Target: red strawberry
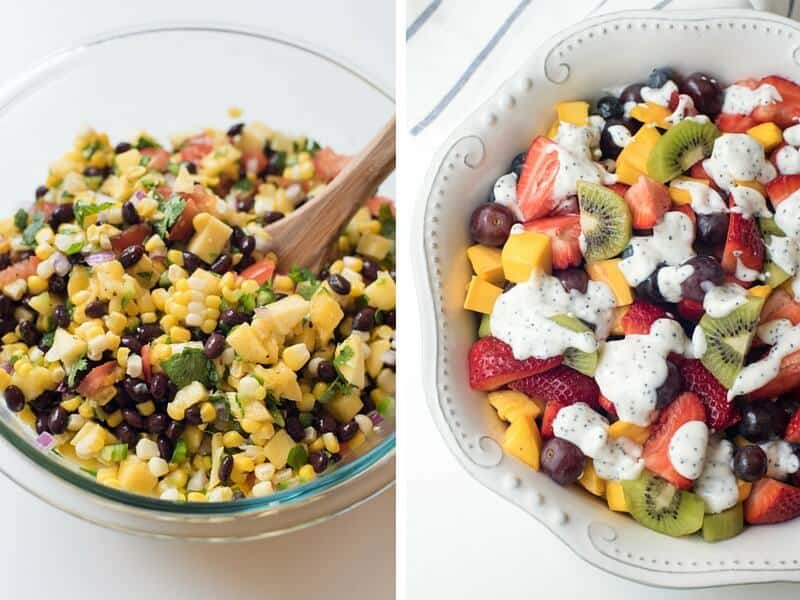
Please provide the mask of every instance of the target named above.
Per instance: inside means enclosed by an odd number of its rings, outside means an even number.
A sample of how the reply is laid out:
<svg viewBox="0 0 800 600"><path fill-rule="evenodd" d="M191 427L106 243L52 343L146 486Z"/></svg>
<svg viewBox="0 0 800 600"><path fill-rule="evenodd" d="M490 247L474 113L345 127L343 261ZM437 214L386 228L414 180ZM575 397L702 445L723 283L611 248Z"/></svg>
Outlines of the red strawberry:
<svg viewBox="0 0 800 600"><path fill-rule="evenodd" d="M607 184L604 186L613 191L620 196L624 197L626 193L630 186L622 183L613 183L611 184Z"/></svg>
<svg viewBox="0 0 800 600"><path fill-rule="evenodd" d="M715 122L718 128L724 133L743 133L759 123L752 117L745 115L725 113L720 113L717 117Z"/></svg>
<svg viewBox="0 0 800 600"><path fill-rule="evenodd" d="M800 443L800 408L794 412L787 425L784 435L784 439L788 442L797 444Z"/></svg>
<svg viewBox="0 0 800 600"><path fill-rule="evenodd" d="M689 299L682 299L677 305L677 312L685 320L693 322L697 322L701 319L705 312L702 303Z"/></svg>
<svg viewBox="0 0 800 600"><path fill-rule="evenodd" d="M736 406L727 400L727 391L705 367L700 360L693 359L684 361L680 367L680 371L683 381L683 388L698 395L705 406L707 417L707 423L712 432L721 431L741 421L741 415Z"/></svg>
<svg viewBox="0 0 800 600"><path fill-rule="evenodd" d="M473 389L486 391L496 389L518 379L546 371L555 367L561 363L562 357L556 357L545 359L530 358L522 361L514 358L511 347L499 339L490 336L480 339L473 344L468 353L468 361L470 385Z"/></svg>
<svg viewBox="0 0 800 600"><path fill-rule="evenodd" d="M553 423L560 409L568 405L568 403L552 400L546 403L542 418L541 434L544 439L549 439L554 437L553 427Z"/></svg>
<svg viewBox="0 0 800 600"><path fill-rule="evenodd" d="M800 324L800 303L796 302L787 292L780 288L774 290L767 299L762 309L760 323L765 323L773 320L784 319L788 320L794 325Z"/></svg>
<svg viewBox="0 0 800 600"><path fill-rule="evenodd" d="M767 399L775 397L800 387L800 351L797 351L783 358L778 375L763 387L749 394L752 399Z"/></svg>
<svg viewBox="0 0 800 600"><path fill-rule="evenodd" d="M673 91L668 101L668 108L673 111L676 109L680 101L680 94L678 90Z"/></svg>
<svg viewBox="0 0 800 600"><path fill-rule="evenodd" d="M559 167L559 159L553 142L544 136L535 138L527 152L526 157L517 186L517 200L521 213L526 221L547 215L554 208L554 203L552 193Z"/></svg>
<svg viewBox="0 0 800 600"><path fill-rule="evenodd" d="M552 261L553 268L562 269L580 265L582 261L582 256L579 243L579 238L581 231L580 216L575 214L551 217L536 220L525 223L525 230L536 231L547 235L551 238Z"/></svg>
<svg viewBox="0 0 800 600"><path fill-rule="evenodd" d="M775 122L780 128L786 128L796 124L800 118L800 86L789 80L778 76L770 76L762 79L760 83L775 86L781 97L781 101L759 106L754 109L752 116L757 122Z"/></svg>
<svg viewBox="0 0 800 600"><path fill-rule="evenodd" d="M705 409L703 403L696 394L689 392L683 392L674 401L661 411L657 421L652 427L650 435L643 448L643 455L646 468L668 481L680 489L689 489L693 482L679 474L672 465L669 458L669 445L674 434L681 426L690 421L706 421Z"/></svg>
<svg viewBox="0 0 800 600"><path fill-rule="evenodd" d="M621 325L623 330L626 335L637 334L649 334L651 325L657 320L668 317L668 313L663 308L645 301L638 301L637 299L634 303L621 319Z"/></svg>
<svg viewBox="0 0 800 600"><path fill-rule="evenodd" d="M624 198L631 211L632 217L632 224L634 229L649 229L655 226L671 206L671 197L666 186L645 176L640 176L638 181L626 191Z"/></svg>
<svg viewBox="0 0 800 600"><path fill-rule="evenodd" d="M601 408L610 416L615 419L618 418L617 412L615 407L611 401L601 393L598 397L598 402Z"/></svg>
<svg viewBox="0 0 800 600"><path fill-rule="evenodd" d="M767 194L773 206L776 207L787 197L792 194L800 188L800 175L796 174L794 175L781 175L775 178L766 185Z"/></svg>
<svg viewBox="0 0 800 600"><path fill-rule="evenodd" d="M765 478L756 482L744 506L744 516L747 523L753 525L776 523L787 521L800 515L800 488L795 487L769 478Z"/></svg>
<svg viewBox="0 0 800 600"><path fill-rule="evenodd" d="M512 382L509 386L513 389L524 393L529 396L542 398L546 401L557 401L568 405L577 402L584 402L594 407L598 407L599 388L594 379L563 365L547 371L532 375Z"/></svg>
<svg viewBox="0 0 800 600"><path fill-rule="evenodd" d="M740 213L730 213L728 232L721 263L723 268L727 273L734 274L737 269L737 259L741 261L747 268L761 271L763 266L764 252L764 244L755 219L743 217Z"/></svg>

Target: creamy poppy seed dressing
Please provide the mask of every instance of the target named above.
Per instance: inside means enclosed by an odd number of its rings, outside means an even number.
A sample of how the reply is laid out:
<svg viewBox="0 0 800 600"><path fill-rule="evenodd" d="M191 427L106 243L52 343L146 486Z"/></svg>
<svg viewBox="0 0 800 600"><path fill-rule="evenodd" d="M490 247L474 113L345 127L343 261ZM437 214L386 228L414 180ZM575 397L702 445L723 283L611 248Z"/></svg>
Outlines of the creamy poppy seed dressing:
<svg viewBox="0 0 800 600"><path fill-rule="evenodd" d="M608 131L615 145L622 148L628 145L632 138L631 134L629 129L623 125L612 125L608 127Z"/></svg>
<svg viewBox="0 0 800 600"><path fill-rule="evenodd" d="M655 88L645 86L641 88L641 97L646 102L651 102L666 107L669 105L673 93L678 93L678 88L674 81L668 80L661 87Z"/></svg>
<svg viewBox="0 0 800 600"><path fill-rule="evenodd" d="M659 290L664 299L670 302L676 303L680 301L682 297L681 284L694 274L694 268L690 265L684 265L675 267L667 266L660 268L657 275L657 282Z"/></svg>
<svg viewBox="0 0 800 600"><path fill-rule="evenodd" d="M687 358L701 358L705 353L707 349L707 343L704 332L701 327L696 327L693 332L691 340L690 348L687 349Z"/></svg>
<svg viewBox="0 0 800 600"><path fill-rule="evenodd" d="M712 152L712 156L703 162L703 167L721 189L728 191L734 187L737 181L756 181L765 183L773 179L776 175L775 167L765 157L763 148L759 142L749 135L725 133L715 140Z"/></svg>
<svg viewBox="0 0 800 600"><path fill-rule="evenodd" d="M742 368L735 378L733 385L728 392L728 399L732 400L735 396L748 393L761 388L778 375L781 362L785 357L800 349L800 324L793 326L790 321L783 319L768 322L758 328L758 337L768 345L772 346L767 356Z"/></svg>
<svg viewBox="0 0 800 600"><path fill-rule="evenodd" d="M784 146L777 151L776 160L778 170L781 174L788 175L796 174L800 173L800 152L797 148L790 146Z"/></svg>
<svg viewBox="0 0 800 600"><path fill-rule="evenodd" d="M800 470L800 460L794 451L792 445L783 440L776 440L759 444L759 446L766 454L768 463L767 476L779 480L784 480L788 476Z"/></svg>
<svg viewBox="0 0 800 600"><path fill-rule="evenodd" d="M735 283L730 283L719 286L709 285L703 300L703 307L706 313L715 318L723 318L747 302L747 293L746 289ZM694 330L703 332L699 327Z"/></svg>
<svg viewBox="0 0 800 600"><path fill-rule="evenodd" d="M763 84L754 89L745 86L737 85L732 85L726 88L724 92L724 99L722 112L730 114L750 115L755 108L781 101L782 97L778 91L774 86L767 84Z"/></svg>
<svg viewBox="0 0 800 600"><path fill-rule="evenodd" d="M709 442L706 452L705 464L702 472L695 482L693 491L704 499L707 513L716 514L734 506L738 503L739 493L736 477L732 468L734 449L733 444L729 440L712 438Z"/></svg>
<svg viewBox="0 0 800 600"><path fill-rule="evenodd" d="M762 275L760 271L756 269L753 269L744 264L739 256L737 256L736 268L734 275L738 280L746 282L752 282L760 279Z"/></svg>
<svg viewBox="0 0 800 600"><path fill-rule="evenodd" d="M766 200L760 192L750 187L736 185L729 191L734 204L730 211L741 214L744 218L763 217L771 217L772 213L767 207Z"/></svg>
<svg viewBox="0 0 800 600"><path fill-rule="evenodd" d="M609 328L615 303L613 294L607 285L601 282L589 281L585 295L574 289L567 292L559 280L547 274L534 272L528 282L518 284L498 298L491 313L490 326L492 334L510 345L516 358L522 360L532 357L543 359L561 355L568 348L576 348L585 352L594 352L597 348L597 340L593 331L575 332L554 322L549 318L558 315L570 315L595 325L598 337L604 338Z"/></svg>
<svg viewBox="0 0 800 600"><path fill-rule="evenodd" d="M602 478L608 480L630 480L637 479L644 469L644 461L642 457L642 446L624 436L616 439L609 439L606 445L597 452L593 459L593 463L596 473Z"/></svg>
<svg viewBox="0 0 800 600"><path fill-rule="evenodd" d="M674 434L669 444L668 454L670 462L675 470L685 478L694 480L698 478L702 472L705 464L705 458L709 434L706 424L702 421L695 420L684 423Z"/></svg>
<svg viewBox="0 0 800 600"><path fill-rule="evenodd" d="M502 176L496 180L493 190L494 199L497 203L507 207L511 210L517 220L524 221L517 202L517 175L512 172Z"/></svg>
<svg viewBox="0 0 800 600"><path fill-rule="evenodd" d="M709 185L701 182L683 180L685 181L675 181L670 185L674 188L687 190L690 195L691 199L691 207L696 214L705 214L724 213L728 212L728 207L720 194Z"/></svg>
<svg viewBox="0 0 800 600"><path fill-rule="evenodd" d="M634 287L649 277L661 263L671 266L678 266L695 255L692 245L695 239L694 226L690 218L681 212L671 211L665 214L661 222L654 226L652 236L637 236L632 238L630 244L632 254L621 261L619 267L629 284Z"/></svg>
<svg viewBox="0 0 800 600"><path fill-rule="evenodd" d="M652 422L656 411L657 389L665 382L668 373L667 364L667 357L670 353L685 354L689 343L679 323L671 319L658 319L651 326L649 335L628 335L623 339L606 342L602 347L595 378L603 395L613 403L620 419L642 426L647 426Z"/></svg>
<svg viewBox="0 0 800 600"><path fill-rule="evenodd" d="M792 238L772 235L766 245L769 253L770 259L789 275L795 275L798 271L798 263L800 260L800 246L797 241Z"/></svg>
<svg viewBox="0 0 800 600"><path fill-rule="evenodd" d="M775 221L778 227L788 236L794 238L800 238L800 191L796 191L781 202L775 210Z"/></svg>
<svg viewBox="0 0 800 600"><path fill-rule="evenodd" d="M688 117L687 113L694 110L695 108L694 102L690 96L683 94L679 95L678 103L672 114L668 116L665 120L673 125L677 124Z"/></svg>
<svg viewBox="0 0 800 600"><path fill-rule="evenodd" d="M616 177L612 174L608 173L602 165L594 160L595 156L594 152L599 142L602 119L591 117L587 126L578 126L565 122L561 122L551 150L558 153L559 167L553 189L553 199L561 200L577 194L577 184L579 180L593 183L606 184L615 183Z"/></svg>

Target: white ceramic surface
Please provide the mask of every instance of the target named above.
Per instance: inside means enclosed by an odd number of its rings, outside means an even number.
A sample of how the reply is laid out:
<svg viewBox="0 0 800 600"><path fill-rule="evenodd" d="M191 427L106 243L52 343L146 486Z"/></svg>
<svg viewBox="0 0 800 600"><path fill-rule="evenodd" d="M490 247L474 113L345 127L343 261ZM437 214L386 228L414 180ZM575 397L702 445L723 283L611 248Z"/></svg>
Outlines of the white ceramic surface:
<svg viewBox="0 0 800 600"><path fill-rule="evenodd" d="M429 301L421 303L423 331L430 332L423 343L423 364L430 408L441 434L460 462L478 481L541 521L579 555L601 569L639 582L670 587L701 587L751 582L800 581L800 549L793 543L800 531L800 522L748 529L735 539L708 545L697 536L677 540L649 531L626 516L609 512L605 504L576 488L562 488L502 452L498 442L504 429L482 394L469 389L465 355L477 332L475 316L462 309L463 293L471 272L464 252L470 243L466 224L472 209L486 198L495 179L506 172L513 156L524 150L535 135L543 133L555 117L553 104L561 100L598 97L602 89L644 78L654 66L669 64L684 72L705 69L727 82L743 77L775 73L796 78L800 75L800 24L779 17L747 11L728 10L661 13L634 11L605 16L578 24L542 45L504 85L448 138L430 168L413 231L423 231L424 243L414 255L420 288L429 290Z"/></svg>

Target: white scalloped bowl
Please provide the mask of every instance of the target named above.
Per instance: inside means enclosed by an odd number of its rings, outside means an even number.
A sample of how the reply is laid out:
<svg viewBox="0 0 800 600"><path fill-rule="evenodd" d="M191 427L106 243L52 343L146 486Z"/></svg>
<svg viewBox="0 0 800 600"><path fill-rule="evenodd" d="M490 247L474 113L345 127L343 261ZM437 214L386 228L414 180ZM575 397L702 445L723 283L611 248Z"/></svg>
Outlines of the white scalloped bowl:
<svg viewBox="0 0 800 600"><path fill-rule="evenodd" d="M751 527L732 540L707 545L700 537L670 538L643 528L626 515L610 512L604 503L575 486L565 489L502 452L499 442L504 429L483 395L468 388L466 352L476 335L475 316L462 309L464 291L471 273L465 252L470 243L467 224L473 208L486 198L495 179L507 171L512 158L527 147L533 136L543 133L554 118L554 103L564 100L596 97L602 88L643 79L654 66L669 64L683 72L708 71L727 83L743 77L775 73L800 78L800 24L765 13L729 10L681 12L633 11L604 16L574 26L542 45L502 87L449 137L429 171L415 224L424 234L424 244L415 255L419 288L429 290L422 302L422 331L435 332L424 339L424 374L430 408L442 436L464 467L482 484L534 516L585 560L608 572L643 583L672 587L701 587L753 582L800 581L800 521L771 526Z"/></svg>

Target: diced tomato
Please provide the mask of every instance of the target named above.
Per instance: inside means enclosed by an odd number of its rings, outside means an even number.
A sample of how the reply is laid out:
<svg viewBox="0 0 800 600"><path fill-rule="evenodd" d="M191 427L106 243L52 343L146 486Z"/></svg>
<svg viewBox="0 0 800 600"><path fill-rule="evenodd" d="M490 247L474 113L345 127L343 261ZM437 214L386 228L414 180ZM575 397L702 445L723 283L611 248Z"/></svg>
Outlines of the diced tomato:
<svg viewBox="0 0 800 600"><path fill-rule="evenodd" d="M24 279L36 273L40 260L37 256L32 256L24 260L16 263L0 271L0 287L19 279Z"/></svg>
<svg viewBox="0 0 800 600"><path fill-rule="evenodd" d="M370 212L374 217L379 215L381 206L388 205L393 216L396 214L396 208L393 200L379 196L373 196L367 200L366 204Z"/></svg>
<svg viewBox="0 0 800 600"><path fill-rule="evenodd" d="M147 166L149 168L161 172L166 172L170 159L170 154L162 148L145 148L139 151L144 156L148 156L150 160Z"/></svg>
<svg viewBox="0 0 800 600"><path fill-rule="evenodd" d="M116 253L121 253L126 247L142 244L152 232L151 227L147 224L141 223L129 227L120 234L111 240L112 247Z"/></svg>
<svg viewBox="0 0 800 600"><path fill-rule="evenodd" d="M269 258L265 258L247 267L240 275L242 279L249 279L256 280L261 285L271 279L274 273L276 266L275 261Z"/></svg>
<svg viewBox="0 0 800 600"><path fill-rule="evenodd" d="M552 266L557 269L565 269L572 266L577 266L581 264L582 258L579 241L581 231L580 216L576 214L550 217L528 222L524 225L526 230L539 232L548 235L551 241Z"/></svg>
<svg viewBox="0 0 800 600"><path fill-rule="evenodd" d="M186 205L170 231L169 239L172 241L181 241L186 242L191 236L193 232L193 227L192 223L195 216L200 213L208 210L213 202L213 198L200 186L195 186L195 189L191 192L180 194L186 201Z"/></svg>
<svg viewBox="0 0 800 600"><path fill-rule="evenodd" d="M92 369L81 381L76 391L83 397L91 396L106 388L111 386L122 378L122 374L116 361L109 361Z"/></svg>
<svg viewBox="0 0 800 600"><path fill-rule="evenodd" d="M268 159L261 150L244 150L242 157L242 165L244 165L246 172L258 174L262 172L268 165Z"/></svg>
<svg viewBox="0 0 800 600"><path fill-rule="evenodd" d="M527 221L547 215L554 207L553 190L560 165L558 155L553 142L544 136L535 138L527 152L525 162L517 186L517 201L524 220Z"/></svg>
<svg viewBox="0 0 800 600"><path fill-rule="evenodd" d="M150 348L151 345L147 344L141 347L142 370L143 374L145 380L149 382L151 378L152 370L152 366Z"/></svg>
<svg viewBox="0 0 800 600"><path fill-rule="evenodd" d="M327 147L319 150L313 155L313 162L317 176L325 182L329 182L337 176L349 161L351 157L335 153L331 148Z"/></svg>
<svg viewBox="0 0 800 600"><path fill-rule="evenodd" d="M189 139L184 145L180 151L180 156L183 161L198 162L213 150L213 143L210 137L204 134L200 134Z"/></svg>
<svg viewBox="0 0 800 600"><path fill-rule="evenodd" d="M40 212L44 214L46 218L50 217L52 213L58 205L58 204L41 200L39 200L34 204L34 209L36 212Z"/></svg>

